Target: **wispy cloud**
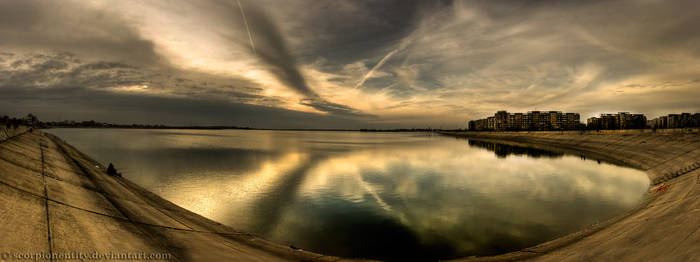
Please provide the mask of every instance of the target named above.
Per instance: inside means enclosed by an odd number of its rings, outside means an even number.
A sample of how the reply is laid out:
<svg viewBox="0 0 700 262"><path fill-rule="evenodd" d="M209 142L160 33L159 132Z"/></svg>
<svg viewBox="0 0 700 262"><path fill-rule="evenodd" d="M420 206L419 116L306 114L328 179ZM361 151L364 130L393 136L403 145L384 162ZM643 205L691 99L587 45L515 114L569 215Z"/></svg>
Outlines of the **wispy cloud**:
<svg viewBox="0 0 700 262"><path fill-rule="evenodd" d="M250 30L245 14L243 7L241 4L240 0L237 0L237 3L239 7L243 20L249 40L251 47L253 53L255 53L255 47L251 31Z"/></svg>
<svg viewBox="0 0 700 262"><path fill-rule="evenodd" d="M512 111L543 110L577 111L586 116L609 110L635 111L654 115L682 111L700 111L697 95L700 88L700 36L695 32L700 26L700 19L693 11L700 7L696 1L572 1L334 1L288 0L282 5L273 0L245 1L124 1L117 3L73 1L0 1L0 71L0 87L8 94L24 94L21 89L50 94L51 99L68 99L53 90L69 88L124 98L125 95L174 99L187 98L271 107L292 112L304 111L321 119L334 118L349 120L358 127L391 126L405 127L436 126L462 127L466 121L503 109ZM7 97L1 97L3 112L17 111ZM53 111L69 110L68 106L59 107ZM94 111L110 114L95 106Z"/></svg>
<svg viewBox="0 0 700 262"><path fill-rule="evenodd" d="M391 58L393 54L400 50L398 49L394 49L386 55L376 64L361 78L355 86L355 88L357 88L361 87L368 78L371 77L374 72L386 63L387 60Z"/></svg>

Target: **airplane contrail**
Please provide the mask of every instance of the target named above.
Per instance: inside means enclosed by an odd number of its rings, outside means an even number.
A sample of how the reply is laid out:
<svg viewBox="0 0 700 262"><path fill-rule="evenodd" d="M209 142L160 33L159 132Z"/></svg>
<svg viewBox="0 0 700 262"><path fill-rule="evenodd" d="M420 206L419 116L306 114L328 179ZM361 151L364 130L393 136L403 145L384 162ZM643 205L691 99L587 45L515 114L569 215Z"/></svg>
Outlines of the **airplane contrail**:
<svg viewBox="0 0 700 262"><path fill-rule="evenodd" d="M240 2L240 0L237 0L238 5L245 25L252 51L254 53L256 52L254 43L252 37L251 31L250 31L246 16L243 8Z"/></svg>
<svg viewBox="0 0 700 262"><path fill-rule="evenodd" d="M396 48L398 49L395 49L390 52L384 57L373 67L372 67L370 71L366 73L360 81L356 84L355 88L358 88L363 85L366 80L373 74L375 70L379 69L393 54L397 52L401 48Z"/></svg>

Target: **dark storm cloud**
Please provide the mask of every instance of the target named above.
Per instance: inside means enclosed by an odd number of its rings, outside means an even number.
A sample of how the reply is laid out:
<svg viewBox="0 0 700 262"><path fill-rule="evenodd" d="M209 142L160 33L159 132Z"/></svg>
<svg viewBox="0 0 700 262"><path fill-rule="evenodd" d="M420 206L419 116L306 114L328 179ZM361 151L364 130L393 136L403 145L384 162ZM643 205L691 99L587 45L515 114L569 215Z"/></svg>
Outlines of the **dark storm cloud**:
<svg viewBox="0 0 700 262"><path fill-rule="evenodd" d="M279 30L263 11L254 5L250 4L245 7L247 12L246 16L251 29L254 33L255 55L260 58L279 79L291 88L299 93L308 97L317 97L318 95L309 88L305 79L299 70L296 60L289 52L286 41Z"/></svg>
<svg viewBox="0 0 700 262"><path fill-rule="evenodd" d="M254 54L280 82L304 97L301 104L309 106L321 111L333 114L364 116L368 115L348 106L327 101L309 87L308 83L301 71L296 58L289 49L287 40L270 16L253 2L243 1L246 6L239 6L240 2L220 2L215 6L228 12L228 16L241 14L239 19L243 19L250 32L245 32L238 29L231 30L233 34L232 42L245 45L250 44ZM244 33L251 34L251 43L241 40ZM230 21L232 27L240 28L240 21ZM228 20L231 18L222 18Z"/></svg>
<svg viewBox="0 0 700 262"><path fill-rule="evenodd" d="M254 100L265 100L267 104L274 104L274 99L267 98L257 94L263 89L245 86L246 82L240 82L241 87L232 86L233 79L223 79L203 74L187 74L198 79L173 78L135 66L117 62L99 61L83 63L76 55L69 53L60 54L39 54L19 56L7 66L0 65L0 88L15 89L33 89L37 93L48 92L53 88L74 87L84 89L110 89L116 91L130 91L129 88L136 89L150 89L159 92L166 92L170 95L200 98L228 98L233 101L242 102L250 102ZM44 89L35 89L40 86Z"/></svg>
<svg viewBox="0 0 700 262"><path fill-rule="evenodd" d="M0 88L0 112L21 115L32 112L46 119L75 119L82 120L93 119L97 121L128 124L133 123L141 123L175 125L226 125L249 126L261 128L318 128L319 124L325 128L357 128L364 125L355 119L335 116L322 116L317 114L294 111L271 107L231 102L227 100L215 99L172 98L124 93L113 93L101 90L92 90L75 87L57 87L45 90L29 89Z"/></svg>
<svg viewBox="0 0 700 262"><path fill-rule="evenodd" d="M339 64L349 63L365 58L401 41L415 30L421 20L422 16L429 14L436 9L450 6L452 1L430 1L408 0L373 1L353 1L335 2L312 0L314 1L290 1L288 5L292 8L294 13L302 15L288 17L298 21L302 25L289 28L289 34L301 39L293 50L306 60L318 59L320 57ZM271 5L274 1L264 2L266 6Z"/></svg>
<svg viewBox="0 0 700 262"><path fill-rule="evenodd" d="M68 86L102 88L141 84L145 82L146 74L135 67L120 63L99 61L88 63L82 63L71 53L54 54L37 54L26 56L22 56L10 63L8 67L0 66L0 88L29 88L40 87L49 88L57 86Z"/></svg>
<svg viewBox="0 0 700 262"><path fill-rule="evenodd" d="M67 51L82 54L86 56L139 64L153 64L161 62L161 58L154 52L154 45L150 40L144 39L128 21L104 10L99 10L67 1L37 1L33 0L21 1L1 0L0 5L0 34L3 46L10 46L14 49L25 50L44 50Z"/></svg>
<svg viewBox="0 0 700 262"><path fill-rule="evenodd" d="M117 88L147 86L151 90L167 95L182 96L204 99L211 98L228 98L230 101L261 104L275 106L280 103L276 98L258 95L262 90L258 85L243 79L227 78L199 72L185 71L175 68L156 52L152 41L145 39L131 23L111 13L70 2L63 3L44 1L0 1L0 35L4 41L0 45L20 54L3 53L2 62L13 61L7 65L0 65L0 88L7 89L29 88L38 93L45 93L52 99L67 99L71 97L50 95L54 89L82 90L89 94L88 88ZM303 78L298 72L286 70L287 75L291 75L291 83L304 87ZM192 83L185 85L181 83L184 78L172 75L186 75ZM78 92L69 92L80 98L91 99ZM115 100L126 97L115 94ZM292 64L283 64L286 69ZM133 94L130 96L138 96L144 94ZM33 89L40 86L44 89Z"/></svg>
<svg viewBox="0 0 700 262"><path fill-rule="evenodd" d="M586 116L603 111L636 111L652 115L682 111L700 111L698 100L700 63L700 19L695 12L700 6L697 1L501 1L357 1L276 0L241 1L255 48L253 52L238 1L121 1L117 2L83 1L0 1L0 87L6 93L32 91L54 101L70 98L53 93L53 89L83 90L121 99L137 97L162 97L163 101L206 100L291 108L310 108L327 113L326 117L352 118L372 123L405 126L450 124L451 128L501 109L512 111L543 110L577 111ZM79 91L68 92L83 99Z"/></svg>
<svg viewBox="0 0 700 262"><path fill-rule="evenodd" d="M231 79L219 79L215 76L203 77L199 74L190 73L185 75L206 79L206 81L179 77L161 76L124 63L100 61L84 63L73 54L69 53L55 54L8 55L10 63L0 64L0 112L7 114L22 115L31 111L47 120L68 119L94 119L99 121L125 123L161 123L173 125L227 125L252 126L266 128L314 128L318 123L328 128L356 128L362 126L361 122L343 116L354 116L352 109L323 101L310 101L309 106L318 107L322 110L339 114L333 117L287 110L268 106L252 105L245 103L253 101L273 106L279 103L275 99L256 94L263 89L249 86L235 87L230 85ZM160 84L172 83L172 88L168 87L171 97L161 97L144 93L122 92L120 88L150 84L155 78ZM148 89L160 88L156 86Z"/></svg>
<svg viewBox="0 0 700 262"><path fill-rule="evenodd" d="M330 102L322 99L314 98L308 98L302 100L300 104L312 107L320 111L326 112L337 115L339 115L365 117L375 118L376 116L364 113L360 111L347 106L335 103Z"/></svg>
<svg viewBox="0 0 700 262"><path fill-rule="evenodd" d="M24 1L0 1L0 36L3 40L0 45L14 53L4 52L3 61L13 61L3 69L0 85L6 88L31 87L73 86L89 88L109 88L147 84L151 90L159 89L162 93L211 97L224 95L240 102L260 97L252 93L260 92L260 89L251 91L248 87L257 85L246 80L232 78L224 79L204 73L183 71L174 67L156 52L153 42L144 38L131 22L110 12L82 5L78 2ZM194 80L200 86L208 80L217 83L208 89L190 88L173 84L172 74L186 75ZM267 98L268 104L272 104L273 99Z"/></svg>

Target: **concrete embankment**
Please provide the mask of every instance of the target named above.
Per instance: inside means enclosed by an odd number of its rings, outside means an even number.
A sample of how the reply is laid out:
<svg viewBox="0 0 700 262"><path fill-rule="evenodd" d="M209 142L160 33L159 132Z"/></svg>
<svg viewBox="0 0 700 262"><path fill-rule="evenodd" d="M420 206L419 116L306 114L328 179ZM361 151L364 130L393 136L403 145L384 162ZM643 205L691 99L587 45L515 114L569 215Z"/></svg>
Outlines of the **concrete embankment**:
<svg viewBox="0 0 700 262"><path fill-rule="evenodd" d="M624 165L644 170L650 178L651 186L642 203L637 207L609 220L591 226L575 233L529 248L493 257L473 257L461 259L459 261L494 261L517 260L566 261L700 261L700 133L697 128L683 130L655 130L588 131L506 132L446 132L442 134L477 140L532 147L577 155Z"/></svg>
<svg viewBox="0 0 700 262"><path fill-rule="evenodd" d="M163 256L174 261L341 261L346 259L321 255L276 244L232 229L188 211L145 190L123 178L108 176L103 166L54 136L35 130L0 140L0 260L13 260L39 254L44 258L83 255L128 255ZM552 261L700 261L700 201L700 132L696 131L675 131L651 131L598 132L517 132L497 133L483 132L445 133L453 136L533 147L569 153L626 165L645 170L653 183L644 201L636 208L609 220L555 240L519 251L492 257L465 258L461 260L490 261L530 259Z"/></svg>
<svg viewBox="0 0 700 262"><path fill-rule="evenodd" d="M30 128L25 126L19 126L15 127L11 126L7 126L3 123L0 127L0 142L6 140L23 133L27 132Z"/></svg>
<svg viewBox="0 0 700 262"><path fill-rule="evenodd" d="M38 130L18 135L14 134L0 143L0 260L35 259L37 254L41 260L62 260L69 257L86 256L99 256L103 258L131 256L161 257L171 261L337 261L342 259L317 254L276 244L254 236L237 231L188 211L145 190L124 178L109 176L103 166L56 137Z"/></svg>

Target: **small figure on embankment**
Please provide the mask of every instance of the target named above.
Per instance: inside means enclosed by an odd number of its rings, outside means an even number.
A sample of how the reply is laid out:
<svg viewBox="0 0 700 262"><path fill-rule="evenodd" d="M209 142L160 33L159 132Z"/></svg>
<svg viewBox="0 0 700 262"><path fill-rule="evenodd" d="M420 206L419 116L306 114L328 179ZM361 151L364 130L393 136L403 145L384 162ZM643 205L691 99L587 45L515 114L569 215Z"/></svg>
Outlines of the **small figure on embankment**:
<svg viewBox="0 0 700 262"><path fill-rule="evenodd" d="M113 164L111 163L110 163L107 169L107 174L111 176L121 177L121 173L117 171Z"/></svg>

